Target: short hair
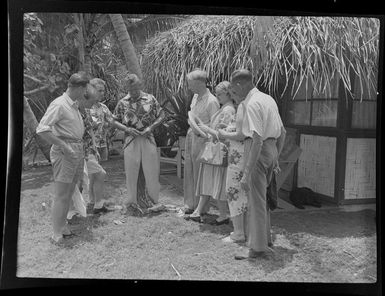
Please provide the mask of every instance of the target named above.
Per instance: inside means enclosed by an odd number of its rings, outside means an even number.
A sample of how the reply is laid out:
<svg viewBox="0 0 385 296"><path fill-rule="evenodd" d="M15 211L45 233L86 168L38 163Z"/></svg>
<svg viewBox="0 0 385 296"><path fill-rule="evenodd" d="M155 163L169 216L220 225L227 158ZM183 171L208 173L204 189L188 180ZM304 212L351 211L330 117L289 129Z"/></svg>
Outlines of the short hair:
<svg viewBox="0 0 385 296"><path fill-rule="evenodd" d="M215 88L216 92L219 90L222 90L228 93L229 95L230 93L230 82L228 81L223 81L219 83Z"/></svg>
<svg viewBox="0 0 385 296"><path fill-rule="evenodd" d="M80 71L71 75L68 81L68 87L80 87L80 86L84 87L88 84L90 79L89 75L85 72L84 71Z"/></svg>
<svg viewBox="0 0 385 296"><path fill-rule="evenodd" d="M98 86L103 86L105 89L106 85L106 82L103 80L99 78L94 78L89 81L89 83L93 86L95 86L93 87L100 85Z"/></svg>
<svg viewBox="0 0 385 296"><path fill-rule="evenodd" d="M245 69L241 69L234 71L231 76L231 82L237 82L246 83L251 82L253 81L253 77L251 72L249 70Z"/></svg>
<svg viewBox="0 0 385 296"><path fill-rule="evenodd" d="M85 96L84 96L86 100L88 100L93 97L96 97L98 94L97 90L94 85L90 84L88 84L87 87L87 91Z"/></svg>
<svg viewBox="0 0 385 296"><path fill-rule="evenodd" d="M139 84L140 86L142 82L139 77L135 74L128 74L127 77L127 81L128 87Z"/></svg>
<svg viewBox="0 0 385 296"><path fill-rule="evenodd" d="M202 82L205 83L207 82L207 72L204 71L198 68L199 69L195 69L187 74L187 79L192 80L197 80Z"/></svg>

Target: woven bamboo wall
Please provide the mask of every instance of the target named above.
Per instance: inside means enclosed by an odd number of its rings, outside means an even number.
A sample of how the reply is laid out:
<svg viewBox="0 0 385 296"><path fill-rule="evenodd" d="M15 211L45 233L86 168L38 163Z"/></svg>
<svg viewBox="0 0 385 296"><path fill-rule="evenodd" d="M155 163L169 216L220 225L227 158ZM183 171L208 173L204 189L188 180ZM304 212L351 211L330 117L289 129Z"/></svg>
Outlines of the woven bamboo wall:
<svg viewBox="0 0 385 296"><path fill-rule="evenodd" d="M360 138L351 138L347 140L346 172L345 179L345 199L357 199L376 198L376 139Z"/></svg>
<svg viewBox="0 0 385 296"><path fill-rule="evenodd" d="M335 172L336 150L336 138L330 137L311 135L306 135L302 134L300 138L300 146L303 150L298 162L298 182L297 180L298 187L307 187L318 193L334 198Z"/></svg>

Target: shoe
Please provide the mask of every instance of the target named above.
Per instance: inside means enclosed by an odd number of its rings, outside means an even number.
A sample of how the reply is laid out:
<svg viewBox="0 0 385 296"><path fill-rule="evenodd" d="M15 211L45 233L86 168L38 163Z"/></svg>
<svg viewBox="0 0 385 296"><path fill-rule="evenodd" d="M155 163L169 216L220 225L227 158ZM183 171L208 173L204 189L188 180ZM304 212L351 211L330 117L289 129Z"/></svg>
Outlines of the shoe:
<svg viewBox="0 0 385 296"><path fill-rule="evenodd" d="M70 231L71 232L64 234L63 232L63 238L69 238L75 236L76 236L76 234Z"/></svg>
<svg viewBox="0 0 385 296"><path fill-rule="evenodd" d="M265 252L258 252L251 249L247 250L242 251L234 256L235 259L238 260L250 259L265 258L266 256Z"/></svg>
<svg viewBox="0 0 385 296"><path fill-rule="evenodd" d="M106 213L110 211L113 211L113 209L111 209L105 206L103 206L103 207L95 209L94 207L92 214L93 213L94 215L99 214Z"/></svg>
<svg viewBox="0 0 385 296"><path fill-rule="evenodd" d="M245 238L235 239L230 236L232 235L228 236L222 239L223 242L228 243L236 243L240 244L245 242Z"/></svg>
<svg viewBox="0 0 385 296"><path fill-rule="evenodd" d="M189 215L193 213L195 211L192 209L188 209L188 208L184 210L184 214L187 215Z"/></svg>
<svg viewBox="0 0 385 296"><path fill-rule="evenodd" d="M155 205L149 208L148 209L149 212L159 212L166 209L166 207L162 204L155 204Z"/></svg>
<svg viewBox="0 0 385 296"><path fill-rule="evenodd" d="M211 225L217 226L225 224L229 224L230 220L231 219L227 218L225 219L220 221L214 220L209 223Z"/></svg>
<svg viewBox="0 0 385 296"><path fill-rule="evenodd" d="M183 218L186 220L190 220L196 222L203 223L203 220L201 216L195 216L187 215Z"/></svg>
<svg viewBox="0 0 385 296"><path fill-rule="evenodd" d="M94 207L94 203L88 203L86 209L86 213L88 214L92 214L93 212Z"/></svg>

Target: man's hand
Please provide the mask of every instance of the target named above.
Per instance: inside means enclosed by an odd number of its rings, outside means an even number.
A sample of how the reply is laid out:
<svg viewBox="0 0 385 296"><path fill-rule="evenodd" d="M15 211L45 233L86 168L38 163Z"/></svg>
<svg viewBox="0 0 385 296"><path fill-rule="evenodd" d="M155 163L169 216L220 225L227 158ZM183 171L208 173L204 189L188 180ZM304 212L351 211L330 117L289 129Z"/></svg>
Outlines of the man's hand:
<svg viewBox="0 0 385 296"><path fill-rule="evenodd" d="M274 174L275 173L277 174L281 172L281 168L279 166L279 162L277 158L274 162L273 167Z"/></svg>
<svg viewBox="0 0 385 296"><path fill-rule="evenodd" d="M139 133L143 136L146 136L152 133L152 129L149 127L148 127L141 132Z"/></svg>
<svg viewBox="0 0 385 296"><path fill-rule="evenodd" d="M65 144L62 148L63 148L63 151L65 155L70 157L71 158L76 158L76 154L75 152L69 144Z"/></svg>
<svg viewBox="0 0 385 296"><path fill-rule="evenodd" d="M137 136L142 134L137 130L133 128L127 127L125 130L125 132L132 136Z"/></svg>

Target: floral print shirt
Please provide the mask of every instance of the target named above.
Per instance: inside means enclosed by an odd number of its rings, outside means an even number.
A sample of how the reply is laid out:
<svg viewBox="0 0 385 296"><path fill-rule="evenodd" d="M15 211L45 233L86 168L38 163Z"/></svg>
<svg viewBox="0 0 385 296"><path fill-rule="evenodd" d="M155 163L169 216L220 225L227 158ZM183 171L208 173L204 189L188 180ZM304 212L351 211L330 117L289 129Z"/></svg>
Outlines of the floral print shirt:
<svg viewBox="0 0 385 296"><path fill-rule="evenodd" d="M153 124L159 117L162 110L161 106L153 95L142 92L138 99L131 98L129 94L123 98L118 102L114 111L114 116L116 120L120 122L124 125L128 127L137 129L138 131L142 131ZM127 141L129 144L134 138L131 136L126 134L126 139L129 138Z"/></svg>
<svg viewBox="0 0 385 296"><path fill-rule="evenodd" d="M83 138L84 156L87 161L90 154L96 155L97 153L97 149L94 144L93 141L94 134L92 129L96 128L96 124L93 120L91 116L90 111L89 109L85 109L85 111L81 113L85 128L85 132L84 133Z"/></svg>
<svg viewBox="0 0 385 296"><path fill-rule="evenodd" d="M113 119L113 116L111 112L108 108L107 106L102 103L98 103L94 104L90 110L90 114L93 120L96 124L96 129L94 130L96 146L99 148L102 148L107 147L107 135L109 126Z"/></svg>

